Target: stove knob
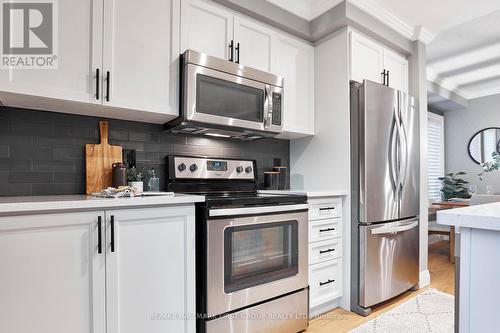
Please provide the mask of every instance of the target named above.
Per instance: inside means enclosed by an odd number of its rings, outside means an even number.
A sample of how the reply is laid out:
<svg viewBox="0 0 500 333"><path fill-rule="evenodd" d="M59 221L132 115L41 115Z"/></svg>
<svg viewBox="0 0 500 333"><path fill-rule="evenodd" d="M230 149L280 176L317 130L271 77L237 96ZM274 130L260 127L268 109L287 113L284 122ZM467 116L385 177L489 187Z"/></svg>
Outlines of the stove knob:
<svg viewBox="0 0 500 333"><path fill-rule="evenodd" d="M186 165L183 163L182 163L178 165L178 170L181 172L185 170L186 170Z"/></svg>
<svg viewBox="0 0 500 333"><path fill-rule="evenodd" d="M192 164L189 168L191 172L195 172L198 168L196 164Z"/></svg>
<svg viewBox="0 0 500 333"><path fill-rule="evenodd" d="M251 168L250 166L246 168L245 171L247 173L251 173L253 171L252 166Z"/></svg>
<svg viewBox="0 0 500 333"><path fill-rule="evenodd" d="M244 171L242 170L244 170L242 166L238 166L236 169L237 173L240 173Z"/></svg>

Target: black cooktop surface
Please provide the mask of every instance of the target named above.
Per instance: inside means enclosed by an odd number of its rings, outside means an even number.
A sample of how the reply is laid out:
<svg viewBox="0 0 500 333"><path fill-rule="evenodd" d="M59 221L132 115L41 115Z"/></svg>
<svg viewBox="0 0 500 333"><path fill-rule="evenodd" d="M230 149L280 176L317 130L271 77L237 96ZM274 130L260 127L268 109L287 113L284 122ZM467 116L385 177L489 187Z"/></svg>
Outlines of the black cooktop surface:
<svg viewBox="0 0 500 333"><path fill-rule="evenodd" d="M216 192L214 193L198 193L205 195L207 206L211 208L216 207L228 207L226 206L235 207L259 206L270 205L279 205L302 204L307 203L307 195L285 194L272 194L253 192Z"/></svg>

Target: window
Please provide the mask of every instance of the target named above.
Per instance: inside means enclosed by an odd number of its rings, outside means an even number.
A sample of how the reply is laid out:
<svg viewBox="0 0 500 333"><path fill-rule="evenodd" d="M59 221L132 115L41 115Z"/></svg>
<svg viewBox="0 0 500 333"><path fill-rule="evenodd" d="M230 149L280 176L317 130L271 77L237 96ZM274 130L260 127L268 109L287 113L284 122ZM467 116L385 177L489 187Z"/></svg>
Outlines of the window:
<svg viewBox="0 0 500 333"><path fill-rule="evenodd" d="M444 117L433 113L428 112L428 153L429 199L435 201L440 199L441 182L438 178L444 176Z"/></svg>

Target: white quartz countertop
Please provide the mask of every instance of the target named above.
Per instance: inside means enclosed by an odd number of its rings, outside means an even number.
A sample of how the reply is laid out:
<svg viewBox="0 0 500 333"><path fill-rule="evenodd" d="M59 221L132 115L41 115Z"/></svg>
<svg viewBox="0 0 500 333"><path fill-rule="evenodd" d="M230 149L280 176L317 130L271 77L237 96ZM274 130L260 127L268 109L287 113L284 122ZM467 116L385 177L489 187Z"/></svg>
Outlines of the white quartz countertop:
<svg viewBox="0 0 500 333"><path fill-rule="evenodd" d="M189 204L197 202L202 202L205 200L204 196L177 194L172 195L160 196L150 196L127 198L98 198L85 195L63 195L41 196L0 197L0 215L29 213L38 212L52 212L72 210L109 209L169 205L174 205Z"/></svg>
<svg viewBox="0 0 500 333"><path fill-rule="evenodd" d="M500 231L500 202L486 204L438 211L437 214L437 224L448 225L458 227L462 227L491 230Z"/></svg>
<svg viewBox="0 0 500 333"><path fill-rule="evenodd" d="M341 196L348 196L348 191L338 190L323 191L319 190L296 190L292 189L290 190L263 190L259 191L260 193L279 194L295 194L306 195L310 198L330 197Z"/></svg>

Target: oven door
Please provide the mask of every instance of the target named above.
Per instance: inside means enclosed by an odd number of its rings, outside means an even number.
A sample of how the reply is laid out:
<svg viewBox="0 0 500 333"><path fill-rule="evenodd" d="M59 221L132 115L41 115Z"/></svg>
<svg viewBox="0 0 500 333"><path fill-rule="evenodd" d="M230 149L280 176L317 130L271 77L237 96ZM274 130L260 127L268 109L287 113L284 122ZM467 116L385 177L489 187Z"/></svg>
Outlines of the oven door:
<svg viewBox="0 0 500 333"><path fill-rule="evenodd" d="M184 116L188 121L242 128L251 130L278 133L282 133L282 118L281 114L282 102L282 89L277 87L205 67L187 63L185 67L184 108ZM273 108L276 112L273 117Z"/></svg>
<svg viewBox="0 0 500 333"><path fill-rule="evenodd" d="M211 316L218 315L295 291L307 287L308 283L307 270L307 241L308 237L307 218L307 205L295 205L300 207L301 211L278 213L266 215L248 216L243 210L254 208L224 209L227 213L245 214L245 217L231 216L225 218L208 220L207 265L206 277L207 281L207 313ZM267 207L258 207L265 211ZM282 210L285 206L278 206Z"/></svg>

